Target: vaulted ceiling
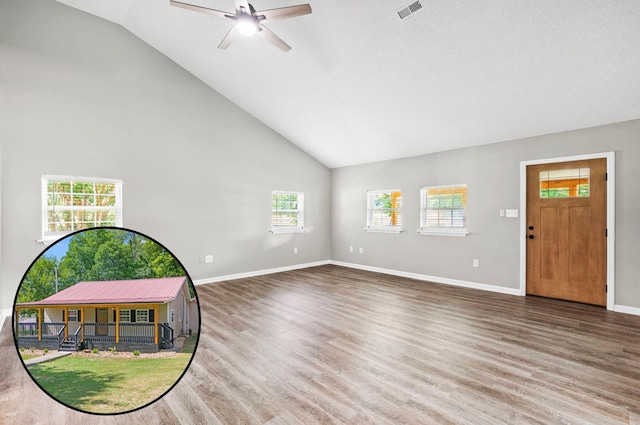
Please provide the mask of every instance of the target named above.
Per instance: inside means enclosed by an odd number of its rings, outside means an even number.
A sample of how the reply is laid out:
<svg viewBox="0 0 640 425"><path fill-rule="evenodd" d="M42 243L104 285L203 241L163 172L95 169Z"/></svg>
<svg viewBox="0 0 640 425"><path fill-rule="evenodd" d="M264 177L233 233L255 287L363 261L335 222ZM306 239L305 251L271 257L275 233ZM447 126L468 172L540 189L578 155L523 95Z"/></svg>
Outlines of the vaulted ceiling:
<svg viewBox="0 0 640 425"><path fill-rule="evenodd" d="M216 48L234 24L229 20L171 6L168 0L57 0L121 25L330 168L423 154L629 120L640 118L640 3L636 0L419 0L422 7L403 20L397 12L416 0L252 0L256 11L310 2L313 13L265 25L293 48L285 53L257 37L236 39L226 50ZM234 0L180 0L190 3L234 13Z"/></svg>

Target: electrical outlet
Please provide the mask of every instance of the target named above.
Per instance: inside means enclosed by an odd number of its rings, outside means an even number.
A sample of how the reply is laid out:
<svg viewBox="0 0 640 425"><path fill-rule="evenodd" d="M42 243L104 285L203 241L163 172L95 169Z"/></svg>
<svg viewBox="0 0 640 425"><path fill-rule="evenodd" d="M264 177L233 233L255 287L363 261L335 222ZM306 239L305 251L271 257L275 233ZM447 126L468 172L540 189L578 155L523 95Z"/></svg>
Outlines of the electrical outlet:
<svg viewBox="0 0 640 425"><path fill-rule="evenodd" d="M199 262L201 263L205 263L205 256L200 256L199 258Z"/></svg>
<svg viewBox="0 0 640 425"><path fill-rule="evenodd" d="M473 259L473 267L479 267L479 260L477 259Z"/></svg>
<svg viewBox="0 0 640 425"><path fill-rule="evenodd" d="M354 250L353 246L350 246L349 248L349 252L353 252Z"/></svg>
<svg viewBox="0 0 640 425"><path fill-rule="evenodd" d="M504 218L505 216L505 210L501 209L500 211L499 209L499 217L500 217Z"/></svg>
<svg viewBox="0 0 640 425"><path fill-rule="evenodd" d="M213 255L206 255L205 258L205 263L212 263L213 261Z"/></svg>
<svg viewBox="0 0 640 425"><path fill-rule="evenodd" d="M294 254L297 254L298 252L298 248L296 247L294 247Z"/></svg>
<svg viewBox="0 0 640 425"><path fill-rule="evenodd" d="M359 249L359 253L362 254L363 254L363 249L361 246Z"/></svg>

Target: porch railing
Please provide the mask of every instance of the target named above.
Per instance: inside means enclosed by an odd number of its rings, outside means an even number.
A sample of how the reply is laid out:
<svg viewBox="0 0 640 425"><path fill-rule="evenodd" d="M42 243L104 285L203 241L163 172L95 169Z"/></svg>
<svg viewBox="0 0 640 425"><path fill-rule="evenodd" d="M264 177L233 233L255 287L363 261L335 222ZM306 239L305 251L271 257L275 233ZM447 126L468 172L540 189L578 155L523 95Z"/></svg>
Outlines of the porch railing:
<svg viewBox="0 0 640 425"><path fill-rule="evenodd" d="M64 340L65 338L64 330L65 330L66 325L63 325L61 329L59 331L57 336L58 340L58 346L60 346Z"/></svg>
<svg viewBox="0 0 640 425"><path fill-rule="evenodd" d="M154 323L120 323L120 342L133 343L155 343L154 328Z"/></svg>
<svg viewBox="0 0 640 425"><path fill-rule="evenodd" d="M173 329L166 323L160 323L158 325L159 337L160 341L159 341L162 348L169 348L167 349L173 348L173 337L174 333Z"/></svg>
<svg viewBox="0 0 640 425"><path fill-rule="evenodd" d="M68 335L67 340L73 342L77 345L84 334L84 340L94 342L111 343L116 341L116 323L82 323L74 331L73 335ZM118 331L119 335L119 342L126 343L130 343L155 344L154 323L120 323ZM65 338L65 323L42 323L42 340L58 340L59 345ZM17 327L17 338L38 340L38 323L19 323ZM173 329L166 324L158 324L159 342L167 341L172 343L173 339Z"/></svg>
<svg viewBox="0 0 640 425"><path fill-rule="evenodd" d="M90 339L94 342L115 342L115 337L116 333L115 331L116 327L115 323L84 323L84 339Z"/></svg>
<svg viewBox="0 0 640 425"><path fill-rule="evenodd" d="M20 339L38 339L38 323L34 322L27 323L18 323L17 330L17 337ZM42 340L57 340L60 332L64 330L65 323L42 323Z"/></svg>
<svg viewBox="0 0 640 425"><path fill-rule="evenodd" d="M120 323L118 331L119 335L119 342L124 343L134 343L153 344L155 339L154 332L154 323ZM116 323L110 323L106 324L98 323L84 323L85 330L84 335L84 340L90 340L94 342L116 342Z"/></svg>
<svg viewBox="0 0 640 425"><path fill-rule="evenodd" d="M74 334L68 338L69 341L73 343L76 350L77 350L80 344L80 335L79 335L82 330L82 323L76 330Z"/></svg>

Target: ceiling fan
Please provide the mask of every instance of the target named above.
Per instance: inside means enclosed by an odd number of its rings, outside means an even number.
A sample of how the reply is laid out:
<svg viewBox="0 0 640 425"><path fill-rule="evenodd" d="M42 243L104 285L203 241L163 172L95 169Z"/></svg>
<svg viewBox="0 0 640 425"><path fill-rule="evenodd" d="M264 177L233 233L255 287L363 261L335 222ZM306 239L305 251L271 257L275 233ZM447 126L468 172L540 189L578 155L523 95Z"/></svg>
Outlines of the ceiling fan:
<svg viewBox="0 0 640 425"><path fill-rule="evenodd" d="M169 0L171 5L212 15L233 20L235 24L219 45L217 48L226 49L236 37L238 34L249 36L256 34L260 36L284 52L288 51L292 48L262 24L272 21L304 15L312 12L310 4L304 4L260 11L256 11L252 5L248 3L248 0L235 0L236 13L232 14L225 12L201 6L194 5L173 0Z"/></svg>

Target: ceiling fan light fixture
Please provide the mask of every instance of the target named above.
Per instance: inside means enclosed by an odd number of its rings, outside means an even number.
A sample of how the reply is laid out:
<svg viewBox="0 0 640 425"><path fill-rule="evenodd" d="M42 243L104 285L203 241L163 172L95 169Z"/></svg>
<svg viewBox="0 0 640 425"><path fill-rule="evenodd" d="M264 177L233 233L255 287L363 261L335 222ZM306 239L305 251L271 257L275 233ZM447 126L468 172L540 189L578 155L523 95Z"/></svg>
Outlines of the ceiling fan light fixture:
<svg viewBox="0 0 640 425"><path fill-rule="evenodd" d="M290 51L291 47L262 24L268 22L304 15L312 13L310 4L303 4L258 11L246 0L235 0L236 12L235 14L228 13L223 11L187 3L177 0L170 0L170 4L173 6L195 11L227 19L234 21L234 25L217 47L221 49L225 49L231 44L238 34L245 36L251 36L257 34L262 38L284 52Z"/></svg>
<svg viewBox="0 0 640 425"><path fill-rule="evenodd" d="M258 24L254 18L250 16L237 16L236 27L237 31L242 35L247 36L251 36L255 34L258 30Z"/></svg>

